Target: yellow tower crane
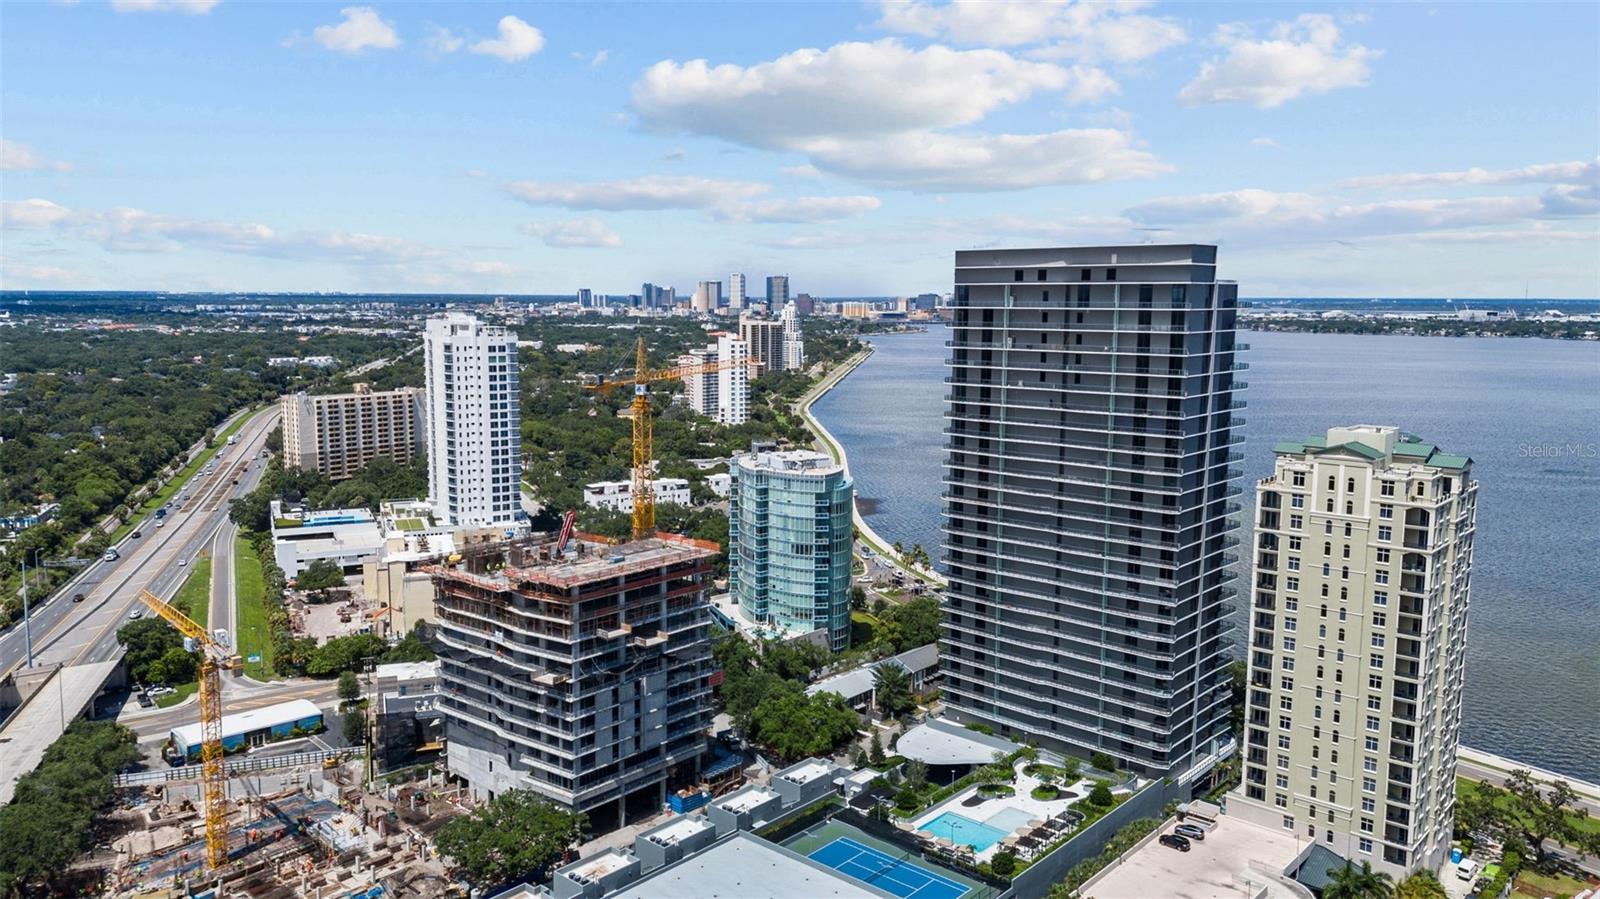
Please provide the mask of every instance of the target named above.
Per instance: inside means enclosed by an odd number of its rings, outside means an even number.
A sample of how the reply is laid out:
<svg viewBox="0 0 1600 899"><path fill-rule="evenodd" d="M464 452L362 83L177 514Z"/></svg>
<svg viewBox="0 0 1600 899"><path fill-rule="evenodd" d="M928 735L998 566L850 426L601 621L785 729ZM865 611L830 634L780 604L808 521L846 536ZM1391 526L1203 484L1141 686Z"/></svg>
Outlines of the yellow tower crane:
<svg viewBox="0 0 1600 899"><path fill-rule="evenodd" d="M651 410L648 388L649 383L682 379L687 376L708 374L738 368L748 368L753 376L759 364L754 360L724 361L659 369L649 369L644 341L641 335L636 343L636 369L633 379L594 384L591 389L607 391L626 384L633 384L632 414L633 458L631 495L632 499L632 536L636 541L655 534L655 497L651 485L651 462L653 455Z"/></svg>
<svg viewBox="0 0 1600 899"><path fill-rule="evenodd" d="M207 860L211 869L219 871L228 861L224 759L221 728L220 671L238 666L239 659L213 638L206 629L147 589L140 594L141 601L195 644L202 654L199 683L199 698L202 740L201 754Z"/></svg>

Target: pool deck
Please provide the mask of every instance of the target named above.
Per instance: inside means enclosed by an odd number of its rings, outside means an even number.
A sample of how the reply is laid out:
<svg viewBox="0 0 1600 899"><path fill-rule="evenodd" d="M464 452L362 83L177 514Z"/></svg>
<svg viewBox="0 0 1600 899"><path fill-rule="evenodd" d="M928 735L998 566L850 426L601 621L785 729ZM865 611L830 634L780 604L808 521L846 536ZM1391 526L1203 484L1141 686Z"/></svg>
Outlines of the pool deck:
<svg viewBox="0 0 1600 899"><path fill-rule="evenodd" d="M1093 781L1081 778L1068 787L1063 788L1064 797L1048 801L1036 800L1030 792L1042 783L1038 777L1023 773L1029 761L1019 759L1014 768L1016 779L1014 783L1015 795L984 800L976 805L968 806L962 804L977 794L977 785L962 791L910 821L919 830L945 813L951 813L982 823L987 823L989 819L1010 809L1028 813L1028 819L1047 820L1072 806L1087 796L1093 786ZM997 843L974 854L978 861L988 861L1001 849ZM1018 829L1018 824L1008 828L1001 825L995 828L1011 834Z"/></svg>

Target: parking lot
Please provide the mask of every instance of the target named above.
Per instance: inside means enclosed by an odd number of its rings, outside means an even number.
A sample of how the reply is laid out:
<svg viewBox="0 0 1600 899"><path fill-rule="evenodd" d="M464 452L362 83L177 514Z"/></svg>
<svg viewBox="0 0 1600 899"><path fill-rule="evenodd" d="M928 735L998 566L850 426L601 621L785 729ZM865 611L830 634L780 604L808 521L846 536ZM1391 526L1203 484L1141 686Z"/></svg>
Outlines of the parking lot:
<svg viewBox="0 0 1600 899"><path fill-rule="evenodd" d="M1176 899L1217 899L1221 897L1248 897L1266 886L1268 899L1293 899L1296 894L1277 880L1275 875L1292 862L1303 845L1290 831L1267 829L1223 815L1202 841L1191 841L1191 849L1186 853L1150 840L1083 890L1086 899L1149 899L1153 897L1172 897ZM1162 828L1162 834L1173 832L1170 822Z"/></svg>

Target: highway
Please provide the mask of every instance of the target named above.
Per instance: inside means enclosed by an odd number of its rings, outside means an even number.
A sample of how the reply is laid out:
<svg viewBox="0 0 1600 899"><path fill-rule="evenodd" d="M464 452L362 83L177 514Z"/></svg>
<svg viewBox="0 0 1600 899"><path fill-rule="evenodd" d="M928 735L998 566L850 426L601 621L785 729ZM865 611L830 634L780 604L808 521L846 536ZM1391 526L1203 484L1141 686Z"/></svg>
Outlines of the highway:
<svg viewBox="0 0 1600 899"><path fill-rule="evenodd" d="M214 635L218 631L225 631L227 635L226 643L229 649L237 649L236 621L236 582L234 570L234 539L238 532L237 526L231 521L225 521L216 531L211 545L212 579L208 624Z"/></svg>
<svg viewBox="0 0 1600 899"><path fill-rule="evenodd" d="M267 436L277 423L279 413L276 405L252 418L237 434L237 443L220 451L210 472L197 474L173 502L161 528L152 518L137 526L142 536L125 540L120 546L122 557L112 562L97 562L81 578L63 588L54 600L34 612L32 624L35 665L76 664L110 659L120 651L114 631L128 620L129 611L140 604L137 596L144 588L170 599L189 571L177 562L190 562L213 540L219 528L227 523L228 501L249 491L259 482L267 461L261 454ZM24 630L20 623L0 637L0 680L26 663ZM231 483L240 464L248 466L238 485ZM86 597L81 603L72 603L70 596L81 591ZM231 587L231 546L228 558Z"/></svg>

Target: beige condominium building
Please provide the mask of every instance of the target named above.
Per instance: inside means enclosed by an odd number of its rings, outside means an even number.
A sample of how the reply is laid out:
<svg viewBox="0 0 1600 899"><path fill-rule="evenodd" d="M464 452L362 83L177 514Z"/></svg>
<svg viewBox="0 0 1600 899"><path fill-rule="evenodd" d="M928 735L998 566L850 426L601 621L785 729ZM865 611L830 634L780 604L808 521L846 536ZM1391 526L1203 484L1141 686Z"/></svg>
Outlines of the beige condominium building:
<svg viewBox="0 0 1600 899"><path fill-rule="evenodd" d="M334 481L354 476L374 458L383 456L405 465L424 452L424 391L414 387L374 393L367 384L356 384L353 393L312 395L302 392L287 395L282 399L284 455L286 466L318 471Z"/></svg>
<svg viewBox="0 0 1600 899"><path fill-rule="evenodd" d="M1332 427L1325 436L1275 446L1274 474L1258 483L1242 784L1230 803L1229 812L1315 841L1345 858L1394 875L1441 865L1451 840L1477 487L1468 457L1451 454L1389 426Z"/></svg>

